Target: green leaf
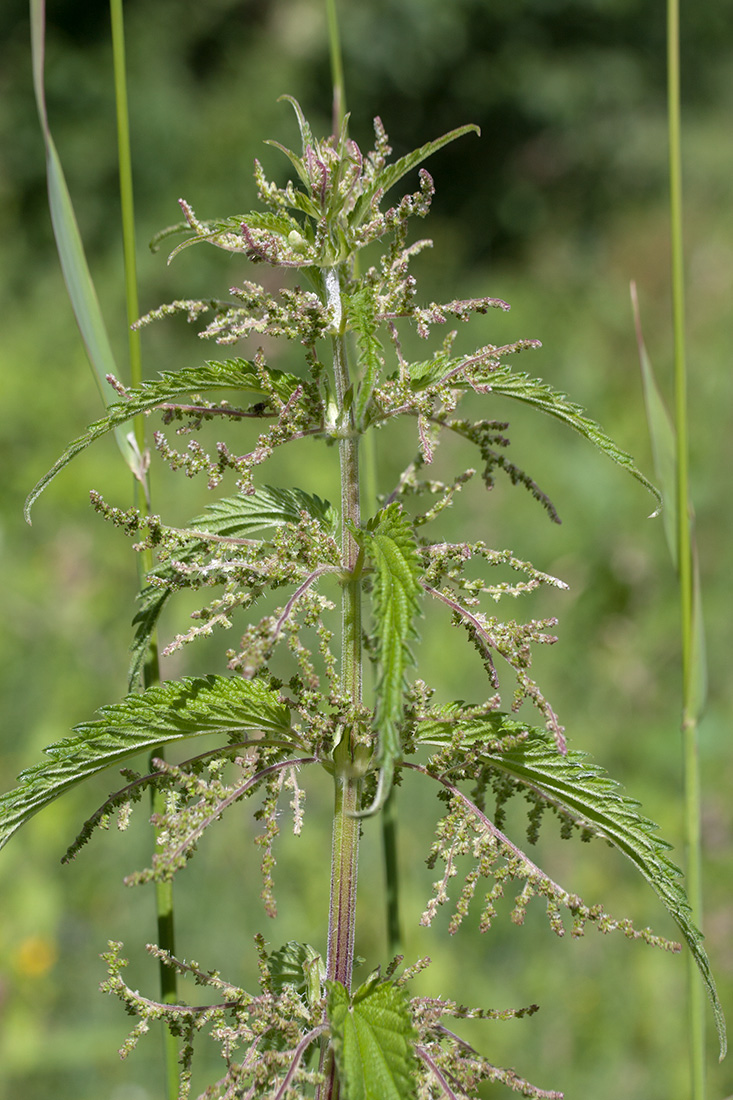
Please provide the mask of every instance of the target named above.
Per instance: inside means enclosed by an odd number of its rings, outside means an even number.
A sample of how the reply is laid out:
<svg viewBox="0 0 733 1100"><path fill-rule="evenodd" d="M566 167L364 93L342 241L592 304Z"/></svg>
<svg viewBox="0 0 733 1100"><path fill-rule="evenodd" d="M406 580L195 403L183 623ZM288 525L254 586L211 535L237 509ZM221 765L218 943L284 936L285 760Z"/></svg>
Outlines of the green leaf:
<svg viewBox="0 0 733 1100"><path fill-rule="evenodd" d="M585 754L571 751L564 757L541 731L535 731L532 739L506 752L486 753L483 759L510 780L539 794L594 834L607 840L633 863L649 883L679 928L694 958L711 999L722 1053L726 1048L725 1021L707 956L702 943L703 937L692 921L689 903L680 881L682 873L666 855L671 846L657 836L657 826L638 812L638 802L622 794L619 785L599 767L589 763Z"/></svg>
<svg viewBox="0 0 733 1100"><path fill-rule="evenodd" d="M307 169L304 160L280 142L274 139L265 139L263 143L277 149L285 155L294 167L299 178L306 187L309 187L310 181Z"/></svg>
<svg viewBox="0 0 733 1100"><path fill-rule="evenodd" d="M278 102L286 102L290 103L296 115L301 136L303 152L304 157L308 149L316 147L317 143L314 138L309 124L304 115L301 107L298 101L294 97L284 94L278 97Z"/></svg>
<svg viewBox="0 0 733 1100"><path fill-rule="evenodd" d="M452 368L459 365L460 359L451 359L446 351L440 351L429 361L408 362L407 369L413 390L420 391L439 382Z"/></svg>
<svg viewBox="0 0 733 1100"><path fill-rule="evenodd" d="M678 570L677 457L676 432L658 386L643 338L635 283L631 283L631 295L643 383L646 409L656 475L660 485L664 504L662 515L666 540L674 568ZM692 677L689 713L698 719L703 713L707 692L707 665L698 559L694 534L694 518L690 507L690 534L693 560L692 595Z"/></svg>
<svg viewBox="0 0 733 1100"><path fill-rule="evenodd" d="M655 472L660 487L664 505L662 517L667 545L676 570L678 560L677 533L676 465L676 449L675 430L659 389L643 338L636 287L632 281L631 293L647 418L651 441Z"/></svg>
<svg viewBox="0 0 733 1100"><path fill-rule="evenodd" d="M303 510L321 525L328 534L335 535L338 529L338 516L331 503L297 488L288 489L264 486L251 495L226 498L208 506L202 514L191 521L191 528L220 536L245 537L264 529L272 529L289 523L298 524Z"/></svg>
<svg viewBox="0 0 733 1100"><path fill-rule="evenodd" d="M148 655L150 642L164 608L174 589L162 589L156 586L150 585L144 588L138 596L141 606L131 622L137 628L130 649L131 658L128 673L128 690L132 693L140 682Z"/></svg>
<svg viewBox="0 0 733 1100"><path fill-rule="evenodd" d="M470 746L496 743L506 738L516 738L534 731L532 727L508 714L496 711L478 717L466 718L461 716L466 706L459 701L434 708L437 712L434 717L420 720L416 725L415 735L417 743L438 746L449 745L458 731L461 745Z"/></svg>
<svg viewBox="0 0 733 1100"><path fill-rule="evenodd" d="M57 150L49 127L44 90L45 11L44 0L31 0L30 15L34 90L45 147L49 205L53 229L65 284L102 400L106 405L115 400L117 394L107 380L107 374L118 374L109 339L87 262L71 199ZM115 427L117 444L127 464L138 479L143 477L140 457L131 439Z"/></svg>
<svg viewBox="0 0 733 1100"><path fill-rule="evenodd" d="M293 985L299 994L309 996L310 1003L315 1003L320 998L320 984L325 976L325 969L320 954L310 945L294 941L290 941L267 956L267 962L273 990L277 995L281 993L286 985Z"/></svg>
<svg viewBox="0 0 733 1100"><path fill-rule="evenodd" d="M176 372L162 372L158 379L144 383L138 388L130 390L126 398L110 405L106 416L90 425L86 432L71 443L49 471L42 477L28 496L25 507L25 518L30 524L30 512L35 501L50 482L71 460L93 442L137 415L189 394L222 389L233 389L265 397L269 396L266 386L251 363L240 358L221 362L211 361L201 366L182 369ZM285 401L301 383L296 377L273 369L267 369L268 381L275 393Z"/></svg>
<svg viewBox="0 0 733 1100"><path fill-rule="evenodd" d="M407 154L392 164L385 167L377 176L369 187L365 190L356 207L352 221L353 226L358 226L366 215L376 192L380 190L385 194L409 172L446 145L467 133L473 132L480 135L480 128L473 124L468 124L453 130Z"/></svg>
<svg viewBox="0 0 733 1100"><path fill-rule="evenodd" d="M342 1100L411 1100L415 1095L415 1063L414 1044L416 1036L411 1017L408 998L403 989L388 981L371 980L361 986L351 998L340 982L328 982L327 1011Z"/></svg>
<svg viewBox="0 0 733 1100"><path fill-rule="evenodd" d="M75 726L73 736L50 746L44 751L51 759L20 773L20 786L0 797L0 848L4 845L13 833L33 815L80 781L126 759L159 746L207 734L218 734L235 743L251 734L264 734L269 737L293 739L288 709L273 691L261 682L215 676L166 683L126 697L122 702L101 708L98 719Z"/></svg>
<svg viewBox="0 0 733 1100"><path fill-rule="evenodd" d="M362 428L371 396L378 379L380 369L383 365L382 352L382 345L376 335L378 326L375 317L376 309L373 287L364 286L346 300L347 319L356 334L359 353L359 364L360 376L354 404L354 420L357 431Z"/></svg>
<svg viewBox="0 0 733 1100"><path fill-rule="evenodd" d="M250 229L262 229L281 236L285 241L291 232L303 230L299 222L284 212L262 211L251 211L240 215L233 215L223 219L214 219L199 223L200 228L174 248L168 259L169 264L181 251L195 244L204 242L217 243L216 238L231 234L240 237L244 250L244 241L241 235L243 223ZM156 247L164 237L176 232L183 231L192 232L192 226L186 222L165 230L154 238Z"/></svg>
<svg viewBox="0 0 733 1100"><path fill-rule="evenodd" d="M374 813L380 808L389 793L395 765L401 754L399 727L403 714L406 668L412 661L408 641L416 637L415 620L420 610L420 579L422 572L417 545L410 521L398 502L393 502L373 519L368 530L360 533L359 541L366 555L373 561L376 575L374 586L375 649L379 672L374 723L378 741L377 761L380 771L377 795L368 813Z"/></svg>
<svg viewBox="0 0 733 1100"><path fill-rule="evenodd" d="M338 516L331 503L297 488L287 489L264 486L252 494L223 499L208 506L202 514L191 520L189 529L220 537L247 538L264 530L273 529L288 523L297 524L303 510L321 525L327 534L336 535L338 528ZM150 639L174 587L162 588L158 583L147 585L139 595L141 606L132 622L137 628L131 648L131 661L128 677L128 686L131 691L137 683L146 657ZM201 553L206 543L193 537L191 544L176 555L178 560L188 562ZM155 577L163 581L174 575L170 567L160 566L155 569Z"/></svg>
<svg viewBox="0 0 733 1100"><path fill-rule="evenodd" d="M540 379L533 379L526 374L513 372L507 367L503 366L486 375L486 388L491 392L526 403L567 424L586 438L616 463L625 469L653 495L658 503L653 515L658 515L662 500L659 490L639 471L630 455L619 448L606 434L597 423L586 416L584 410L562 393L553 389Z"/></svg>

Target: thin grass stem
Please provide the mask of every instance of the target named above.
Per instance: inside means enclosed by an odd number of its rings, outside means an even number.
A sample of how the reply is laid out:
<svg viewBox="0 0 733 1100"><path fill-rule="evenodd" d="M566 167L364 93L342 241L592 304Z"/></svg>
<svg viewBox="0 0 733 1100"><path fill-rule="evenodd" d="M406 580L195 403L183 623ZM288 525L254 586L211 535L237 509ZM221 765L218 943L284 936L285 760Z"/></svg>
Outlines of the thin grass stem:
<svg viewBox="0 0 733 1100"><path fill-rule="evenodd" d="M138 293L135 234L134 201L127 88L123 7L122 0L110 0L110 7L117 130L122 232L130 378L133 387L139 387L142 381L142 362L140 332L131 326L140 316ZM171 956L175 954L173 886L171 882L156 882L155 894L158 945ZM164 1068L167 1100L175 1100L179 1092L178 1061L178 1040L164 1024ZM146 481L135 480L135 498L143 497L142 508L149 516L152 512L149 488L142 458L146 449L144 416L138 415L133 422L136 449L140 458L139 471ZM178 1000L177 973L161 961L159 967L161 999L164 1003L174 1003ZM160 682L157 636L153 634L144 666L143 680L145 689ZM140 583L153 566L152 551L148 548L138 557ZM153 786L151 802L153 814L163 814L165 807L165 792Z"/></svg>
<svg viewBox="0 0 733 1100"><path fill-rule="evenodd" d="M326 0L326 8L329 42L330 61L333 90L333 135L338 137L347 110L346 106L345 87L339 27L337 13L336 0Z"/></svg>
<svg viewBox="0 0 733 1100"><path fill-rule="evenodd" d="M684 778L687 889L695 924L702 925L702 891L698 738L697 690L694 681L696 675L693 579L693 554L689 482L689 462L686 355L685 350L685 298L682 214L679 29L679 0L668 0L667 13L669 167L675 395L677 533L679 590L681 617L682 703L682 731ZM692 956L688 960L688 997L691 1094L694 1100L705 1100L705 1001Z"/></svg>

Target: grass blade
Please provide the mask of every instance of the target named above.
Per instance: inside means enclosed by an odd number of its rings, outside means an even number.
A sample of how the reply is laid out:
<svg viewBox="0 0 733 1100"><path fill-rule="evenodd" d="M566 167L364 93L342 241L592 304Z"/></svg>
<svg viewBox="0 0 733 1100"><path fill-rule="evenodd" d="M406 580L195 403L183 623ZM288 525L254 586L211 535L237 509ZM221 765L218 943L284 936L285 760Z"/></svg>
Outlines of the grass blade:
<svg viewBox="0 0 733 1100"><path fill-rule="evenodd" d="M658 386L643 337L636 284L632 281L630 289L642 377L645 405L656 476L663 499L662 517L667 544L676 570L678 563L677 536L676 463L676 440L674 427Z"/></svg>
<svg viewBox="0 0 733 1100"><path fill-rule="evenodd" d="M82 336L102 400L107 404L119 398L106 379L108 374L117 374L116 365L94 286L87 263L73 207L58 153L49 128L44 89L45 23L45 0L30 0L33 75L35 95L46 152L47 176L50 212L62 271L76 320ZM115 434L120 451L135 477L142 481L143 474L140 456L132 436L118 427Z"/></svg>

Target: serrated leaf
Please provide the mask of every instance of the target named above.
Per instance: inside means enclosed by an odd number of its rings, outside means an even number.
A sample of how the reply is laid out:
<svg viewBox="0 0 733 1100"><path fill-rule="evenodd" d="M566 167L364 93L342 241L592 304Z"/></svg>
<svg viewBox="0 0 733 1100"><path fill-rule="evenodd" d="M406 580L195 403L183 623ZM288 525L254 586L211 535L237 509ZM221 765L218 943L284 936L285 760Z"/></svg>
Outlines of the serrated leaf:
<svg viewBox="0 0 733 1100"><path fill-rule="evenodd" d="M290 941L267 956L267 962L273 990L276 994L281 993L286 985L293 985L299 994L316 993L316 997L312 999L312 1003L318 999L319 991L312 989L312 985L319 985L321 979L326 976L320 954L310 945L294 941ZM311 972L316 982L311 982Z"/></svg>
<svg viewBox="0 0 733 1100"><path fill-rule="evenodd" d="M534 379L524 373L516 373L502 366L486 376L486 388L492 392L526 403L567 424L586 438L613 461L626 470L652 494L658 503L653 515L657 515L661 507L662 499L659 491L639 470L630 455L619 448L595 421L586 416L584 410L562 393L553 389L540 379Z"/></svg>
<svg viewBox="0 0 733 1100"><path fill-rule="evenodd" d="M383 362L381 355L382 345L376 335L377 329L373 288L364 286L346 300L347 319L356 334L359 357L360 376L354 404L354 421L358 431L363 425L371 396L378 379Z"/></svg>
<svg viewBox="0 0 733 1100"><path fill-rule="evenodd" d="M192 519L189 528L219 537L246 538L263 531L299 521L301 512L305 511L322 526L326 534L335 535L338 528L338 516L331 503L297 488L287 489L263 486L253 494L223 499L208 506L202 514ZM151 584L143 589L139 597L141 605L132 622L137 628L131 648L131 662L128 675L128 687L132 690L141 673L151 637L172 590ZM203 543L193 540L191 545L177 554L177 560L187 562L201 552ZM160 566L155 571L155 577L164 580L173 573L170 567Z"/></svg>
<svg viewBox="0 0 733 1100"><path fill-rule="evenodd" d="M406 667L413 662L408 642L416 636L415 622L420 610L420 578L422 571L415 538L410 521L396 501L375 516L368 530L360 533L359 541L375 568L373 613L375 620L374 633L379 674L374 723L378 741L377 760L380 772L377 794L369 813L374 813L380 808L389 793L395 764L401 753L399 726L403 713Z"/></svg>
<svg viewBox="0 0 733 1100"><path fill-rule="evenodd" d="M207 222L207 227L211 229L213 233L230 232L236 233L240 231L243 223L249 228L266 230L286 238L292 230L301 231L302 227L296 220L284 212L264 211L251 211L240 215L233 215L221 220L217 219Z"/></svg>
<svg viewBox="0 0 733 1100"><path fill-rule="evenodd" d="M671 846L657 835L657 826L638 812L639 803L623 794L619 785L598 766L589 763L586 754L570 751L564 757L541 731L534 731L535 737L506 752L484 754L482 758L509 779L536 792L580 823L588 826L595 835L606 839L632 862L649 883L679 928L695 960L712 1003L722 1055L726 1049L726 1032L725 1021L707 955L702 944L703 937L692 921L689 903L680 881L682 873L666 855Z"/></svg>
<svg viewBox="0 0 733 1100"><path fill-rule="evenodd" d="M328 534L336 535L338 528L338 516L331 503L297 488L282 488L263 486L250 495L223 499L208 506L202 514L191 521L190 527L220 536L245 537L260 530L276 528L289 523L298 524L303 511L317 521Z"/></svg>
<svg viewBox="0 0 733 1100"><path fill-rule="evenodd" d="M408 998L403 989L388 981L370 981L360 987L351 998L343 985L337 982L328 982L327 1014L331 1028L331 1039L339 1077L341 1100L411 1100L415 1095L415 1057L414 1052L415 1032L411 1017Z"/></svg>
<svg viewBox="0 0 733 1100"><path fill-rule="evenodd" d="M407 369L413 390L420 391L440 381L451 368L459 364L461 360L455 359L451 360L446 352L439 352L429 361L408 362Z"/></svg>
<svg viewBox="0 0 733 1100"><path fill-rule="evenodd" d="M98 719L75 726L73 736L48 747L45 752L50 759L20 773L20 786L0 797L0 848L4 845L13 833L33 815L80 781L126 759L159 746L207 734L217 734L234 743L253 733L279 738L292 738L288 708L279 699L276 693L260 682L212 675L204 678L187 678L179 682L169 682L126 697L122 702L101 708Z"/></svg>
<svg viewBox="0 0 733 1100"><path fill-rule="evenodd" d="M150 641L155 631L162 612L172 593L172 589L161 589L156 586L149 585L139 594L140 608L132 620L132 625L137 628L130 649L131 658L128 673L128 691L133 692L139 683L148 654Z"/></svg>
<svg viewBox="0 0 733 1100"><path fill-rule="evenodd" d="M34 90L45 147L49 206L53 229L65 284L101 397L105 405L115 400L116 393L107 380L107 374L117 374L113 352L85 255L82 241L61 163L49 126L46 108L44 82L45 28L45 0L31 0L30 15ZM139 454L129 438L117 428L115 432L117 444L126 463L138 479L142 476Z"/></svg>
<svg viewBox="0 0 733 1100"><path fill-rule="evenodd" d="M541 379L535 379L527 374L513 371L509 366L503 364L481 375L477 371L473 376L473 381L480 384L482 392L491 392L526 403L567 424L597 447L613 461L625 469L653 495L658 504L652 516L659 514L662 502L661 492L637 468L632 457L617 446L598 424L586 415L584 410L560 391L555 390ZM448 373L455 372L450 385L457 387L466 387L470 384L456 372L462 361L458 358L450 359L444 354L438 354L432 361L413 363L408 366L413 388L420 391L436 383Z"/></svg>
<svg viewBox="0 0 733 1100"><path fill-rule="evenodd" d="M464 706L458 702L445 704L436 709L439 713L433 717L421 720L416 724L415 737L418 743L427 745L442 746L450 744L458 730L460 732L461 744L466 746L494 742L501 739L525 734L533 728L506 713L497 711L473 718L460 717Z"/></svg>
<svg viewBox="0 0 733 1100"><path fill-rule="evenodd" d="M176 372L163 372L155 381L145 382L138 388L130 390L127 397L110 405L106 416L90 425L86 432L71 443L48 472L42 477L28 496L25 506L25 518L30 523L30 511L36 499L55 476L78 454L95 441L137 415L187 394L224 389L231 389L268 397L267 390L251 362L240 359L233 359L222 362L210 361L201 366L182 369ZM267 369L268 381L279 396L286 401L301 382L296 377L273 369Z"/></svg>
<svg viewBox="0 0 733 1100"><path fill-rule="evenodd" d="M473 124L468 124L455 129L407 154L392 164L385 167L364 192L355 209L352 224L357 227L366 215L376 192L381 189L384 194L409 172L446 145L467 133L473 132L480 135L480 128Z"/></svg>
<svg viewBox="0 0 733 1100"><path fill-rule="evenodd" d="M193 245L207 241L216 244L218 238L226 234L241 236L243 224L249 229L262 229L280 236L285 240L292 231L300 232L302 228L296 220L287 214L270 211L251 211L245 214L232 216L222 219L212 219L200 224L207 232L199 230L175 247L168 258L169 263L181 252ZM188 222L164 231L165 235L182 230L191 232L191 226ZM155 239L156 245L163 238L159 233ZM242 247L244 250L244 241L242 237Z"/></svg>

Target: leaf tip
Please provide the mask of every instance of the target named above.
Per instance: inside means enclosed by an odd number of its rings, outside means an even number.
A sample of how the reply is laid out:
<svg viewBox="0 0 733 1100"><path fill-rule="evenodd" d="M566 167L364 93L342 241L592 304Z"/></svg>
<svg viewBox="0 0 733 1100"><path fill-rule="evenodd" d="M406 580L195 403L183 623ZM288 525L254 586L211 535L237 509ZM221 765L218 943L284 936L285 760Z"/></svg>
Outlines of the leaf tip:
<svg viewBox="0 0 733 1100"><path fill-rule="evenodd" d="M25 501L23 509L23 515L26 522L29 526L32 526L32 521L31 514L33 506L39 494L38 489L38 485L36 485L32 491L28 495Z"/></svg>

